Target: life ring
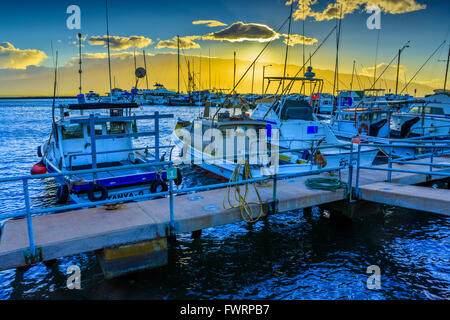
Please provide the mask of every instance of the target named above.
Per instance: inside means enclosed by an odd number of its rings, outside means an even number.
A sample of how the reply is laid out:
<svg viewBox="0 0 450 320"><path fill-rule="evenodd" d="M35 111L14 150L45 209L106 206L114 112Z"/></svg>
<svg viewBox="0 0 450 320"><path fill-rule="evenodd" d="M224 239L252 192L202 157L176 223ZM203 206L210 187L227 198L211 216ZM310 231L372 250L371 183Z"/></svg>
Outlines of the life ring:
<svg viewBox="0 0 450 320"><path fill-rule="evenodd" d="M359 130L358 131L360 134L365 133L367 136L368 132L368 125L364 123L361 123L359 127Z"/></svg>
<svg viewBox="0 0 450 320"><path fill-rule="evenodd" d="M317 153L315 156L315 161L317 164L321 164L321 165L323 169L327 164L327 162L325 158L321 153Z"/></svg>
<svg viewBox="0 0 450 320"><path fill-rule="evenodd" d="M150 187L150 192L153 193L165 192L168 191L168 187L166 183L163 181L158 179L153 181Z"/></svg>
<svg viewBox="0 0 450 320"><path fill-rule="evenodd" d="M106 188L104 186L97 184L93 184L89 187L88 192L88 197L91 202L96 202L105 200L108 196L108 192ZM101 192L101 193L98 197L96 194L97 192Z"/></svg>
<svg viewBox="0 0 450 320"><path fill-rule="evenodd" d="M65 184L58 186L56 194L56 202L59 204L67 204L69 197L69 189L67 185Z"/></svg>
<svg viewBox="0 0 450 320"><path fill-rule="evenodd" d="M180 184L181 186L182 180L182 176L181 171L178 167L177 170L177 177L174 181L175 185L179 186Z"/></svg>

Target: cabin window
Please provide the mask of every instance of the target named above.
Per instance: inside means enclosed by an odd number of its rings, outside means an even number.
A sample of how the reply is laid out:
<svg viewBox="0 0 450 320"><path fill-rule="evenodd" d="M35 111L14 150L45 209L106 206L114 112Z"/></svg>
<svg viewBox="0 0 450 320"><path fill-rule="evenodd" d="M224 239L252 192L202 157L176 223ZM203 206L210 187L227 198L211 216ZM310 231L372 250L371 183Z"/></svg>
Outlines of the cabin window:
<svg viewBox="0 0 450 320"><path fill-rule="evenodd" d="M62 139L66 140L67 139L72 139L83 138L83 134L82 127L80 124L69 124L71 125L66 125L61 127Z"/></svg>
<svg viewBox="0 0 450 320"><path fill-rule="evenodd" d="M410 113L421 113L419 110L419 106L418 108L417 106L412 108L407 112Z"/></svg>
<svg viewBox="0 0 450 320"><path fill-rule="evenodd" d="M442 108L430 107L426 107L425 109L425 113L427 114L444 115L443 109Z"/></svg>
<svg viewBox="0 0 450 320"><path fill-rule="evenodd" d="M351 113L353 114L350 114L350 120L353 121L355 120L355 114Z"/></svg>
<svg viewBox="0 0 450 320"><path fill-rule="evenodd" d="M96 136L98 135L102 135L103 131L103 125L101 124L95 124L94 126L95 130L95 134ZM90 125L87 125L87 131L89 137L90 135Z"/></svg>
<svg viewBox="0 0 450 320"><path fill-rule="evenodd" d="M124 122L107 122L106 124L107 130L107 134L122 134L126 133L126 127Z"/></svg>
<svg viewBox="0 0 450 320"><path fill-rule="evenodd" d="M387 113L380 113L379 116L380 120L388 119L387 118Z"/></svg>
<svg viewBox="0 0 450 320"><path fill-rule="evenodd" d="M373 113L372 116L372 120L374 121L378 120L378 113Z"/></svg>
<svg viewBox="0 0 450 320"><path fill-rule="evenodd" d="M368 114L363 114L359 115L359 121L367 121L368 119Z"/></svg>

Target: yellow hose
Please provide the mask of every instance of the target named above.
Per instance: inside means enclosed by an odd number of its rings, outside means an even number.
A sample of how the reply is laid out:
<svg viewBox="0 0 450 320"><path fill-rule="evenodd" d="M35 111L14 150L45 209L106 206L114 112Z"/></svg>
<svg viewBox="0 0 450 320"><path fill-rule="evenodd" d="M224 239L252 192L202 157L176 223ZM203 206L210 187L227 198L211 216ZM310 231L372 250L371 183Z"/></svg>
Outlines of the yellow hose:
<svg viewBox="0 0 450 320"><path fill-rule="evenodd" d="M239 208L241 213L242 219L249 223L256 223L263 215L263 209L262 200L260 195L254 183L252 184L259 200L259 202L247 202L248 193L249 189L249 184L246 182L244 195L241 194L241 185L228 186L223 200L223 207L226 209ZM229 182L236 182L240 180L240 173L242 167L243 169L243 180L253 179L250 167L248 161L243 160L237 163ZM250 206L252 204L258 204L260 208L259 215L255 218L253 218L253 212ZM231 192L231 188L234 188L234 194L235 200L239 203L234 206L231 202L230 196ZM226 202L229 202L227 207Z"/></svg>

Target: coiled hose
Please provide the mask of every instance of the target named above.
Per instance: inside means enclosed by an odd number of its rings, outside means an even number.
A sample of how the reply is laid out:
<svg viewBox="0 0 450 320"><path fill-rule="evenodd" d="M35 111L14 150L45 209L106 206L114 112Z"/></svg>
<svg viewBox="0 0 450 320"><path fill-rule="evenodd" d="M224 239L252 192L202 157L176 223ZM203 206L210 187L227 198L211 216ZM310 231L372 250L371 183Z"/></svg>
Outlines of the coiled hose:
<svg viewBox="0 0 450 320"><path fill-rule="evenodd" d="M254 183L252 185L258 198L259 202L247 202L248 193L249 189L249 184L245 183L244 195L241 194L241 189L242 185L238 185L228 186L223 200L223 207L226 209L239 208L243 220L249 223L256 223L263 215L263 210L262 199ZM248 161L242 161L237 163L229 182L236 182L240 180L240 172L243 167L243 180L253 179ZM253 212L250 206L252 204L259 204L259 214L255 219L253 216ZM234 205L231 202L230 196L231 192L231 188L234 188L234 197L238 204ZM227 207L226 202L229 202Z"/></svg>
<svg viewBox="0 0 450 320"><path fill-rule="evenodd" d="M310 178L305 181L305 184L308 188L313 189L324 190L336 192L339 189L344 188L346 191L348 188L348 184L338 179L332 178Z"/></svg>

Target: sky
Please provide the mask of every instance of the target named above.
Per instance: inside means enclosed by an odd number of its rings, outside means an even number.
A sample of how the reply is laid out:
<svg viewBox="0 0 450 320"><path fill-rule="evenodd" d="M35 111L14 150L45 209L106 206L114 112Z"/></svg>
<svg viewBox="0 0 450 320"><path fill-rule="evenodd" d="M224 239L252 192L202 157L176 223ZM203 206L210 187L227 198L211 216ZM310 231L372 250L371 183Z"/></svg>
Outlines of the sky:
<svg viewBox="0 0 450 320"><path fill-rule="evenodd" d="M198 88L209 89L208 56L212 56L211 87L231 88L233 78L233 51L238 59L237 79L243 74L252 60L258 55L265 45L269 44L256 64L254 86L260 90L263 65L273 64L266 69L267 75L282 75L285 56L291 1L271 0L148 1L134 0L122 1L108 0L108 7L113 76L117 85L129 90L133 84L134 54L140 67L143 63L142 53L145 49L150 84L161 82L172 90L177 87L176 36L180 37L182 49L182 69L181 90L186 91L187 61L196 74ZM341 24L339 55L340 88L345 89L350 85L354 61L360 87L369 87L375 64L379 75L408 40L410 46L402 51L400 67L400 81L407 82L445 39L446 41L414 79L413 83L419 95L427 94L434 88L442 88L450 39L450 1L446 0L345 0L324 1L318 0L294 0L288 51L288 73L293 74L303 62L303 55L307 58L315 51L339 20ZM83 71L83 91L95 90L103 93L109 89L105 43L106 25L105 0L35 1L2 1L0 13L0 96L46 95L52 92L55 55L58 50L59 82L59 94L74 95L78 90L78 60L77 34L82 33ZM334 32L311 59L314 70L326 80L325 90L330 90L336 58L336 34ZM372 15L365 10L373 4L380 8L380 29L369 29L365 22ZM80 30L67 28L67 20L72 15L66 11L71 4L80 7ZM377 84L392 89L397 63L396 59ZM237 91L249 92L252 86L251 69ZM140 88L147 86L141 82Z"/></svg>

